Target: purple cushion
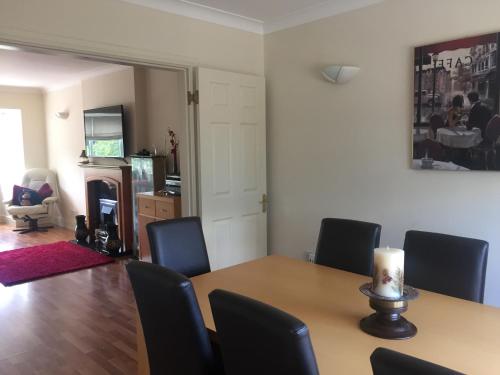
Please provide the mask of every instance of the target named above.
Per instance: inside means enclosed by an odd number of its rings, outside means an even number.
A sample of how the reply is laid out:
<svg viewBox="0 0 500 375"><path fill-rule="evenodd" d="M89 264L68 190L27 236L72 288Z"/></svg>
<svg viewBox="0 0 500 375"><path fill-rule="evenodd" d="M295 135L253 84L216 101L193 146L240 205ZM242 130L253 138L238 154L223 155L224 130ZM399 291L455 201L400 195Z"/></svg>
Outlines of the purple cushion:
<svg viewBox="0 0 500 375"><path fill-rule="evenodd" d="M22 193L24 188L22 186L14 185L13 189L12 200L12 205L19 206L20 204L19 198Z"/></svg>
<svg viewBox="0 0 500 375"><path fill-rule="evenodd" d="M42 200L51 196L52 196L53 192L53 191L48 183L44 183L40 188L37 193L41 198Z"/></svg>
<svg viewBox="0 0 500 375"><path fill-rule="evenodd" d="M23 194L28 193L29 197L30 205L34 205L41 204L41 203L43 199L38 193L38 192L28 188L15 185L13 189L13 192L12 205L21 206L21 202L23 195Z"/></svg>

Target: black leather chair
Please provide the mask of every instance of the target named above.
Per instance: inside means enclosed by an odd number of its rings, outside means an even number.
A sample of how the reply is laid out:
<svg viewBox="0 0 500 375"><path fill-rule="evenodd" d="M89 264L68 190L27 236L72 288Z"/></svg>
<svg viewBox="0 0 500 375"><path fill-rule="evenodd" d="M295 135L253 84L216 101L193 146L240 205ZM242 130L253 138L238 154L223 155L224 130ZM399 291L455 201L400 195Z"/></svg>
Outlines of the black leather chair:
<svg viewBox="0 0 500 375"><path fill-rule="evenodd" d="M157 265L137 261L133 261L126 265L135 296L145 339L151 375L161 375L165 374L180 375L209 375L221 373L222 365L217 360L205 326L191 281L181 274Z"/></svg>
<svg viewBox="0 0 500 375"><path fill-rule="evenodd" d="M150 243L152 263L160 265L169 268L186 276L191 277L210 272L210 266L204 237L200 219L199 217L185 217L176 219L160 221L149 223L146 227Z"/></svg>
<svg viewBox="0 0 500 375"><path fill-rule="evenodd" d="M379 246L381 230L381 225L372 223L352 220L332 218L326 218L322 220L317 246L315 263L355 273L371 276L373 267L373 250Z"/></svg>
<svg viewBox="0 0 500 375"><path fill-rule="evenodd" d="M209 297L223 359L225 374L230 375L272 375L276 374L297 375L315 375L319 374L314 353L310 339L308 329L304 323L292 316L273 307L241 295L221 290L215 290L209 293Z"/></svg>
<svg viewBox="0 0 500 375"><path fill-rule="evenodd" d="M419 231L407 231L404 246L405 254L405 282L415 287L464 299L482 303L484 295L484 290L488 251L488 245L486 241L443 234Z"/></svg>
<svg viewBox="0 0 500 375"><path fill-rule="evenodd" d="M398 352L383 348L377 348L370 357L370 361L372 366L373 375L463 375L463 374L447 368L410 356Z"/></svg>

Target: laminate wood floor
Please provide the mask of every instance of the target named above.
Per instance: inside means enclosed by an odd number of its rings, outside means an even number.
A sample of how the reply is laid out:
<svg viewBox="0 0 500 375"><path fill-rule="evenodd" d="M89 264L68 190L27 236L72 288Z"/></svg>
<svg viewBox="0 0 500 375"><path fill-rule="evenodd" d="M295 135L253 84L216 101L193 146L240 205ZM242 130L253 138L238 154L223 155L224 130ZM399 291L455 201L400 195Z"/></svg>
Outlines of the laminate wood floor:
<svg viewBox="0 0 500 375"><path fill-rule="evenodd" d="M74 239L74 234L72 231L65 228L57 227L49 229L47 232L35 232L23 235L13 232L15 225L0 224L0 251L4 251L43 244Z"/></svg>
<svg viewBox="0 0 500 375"><path fill-rule="evenodd" d="M96 375L105 374L137 374L136 347L135 304L132 292L124 266L126 261L119 261L114 263L39 280L11 287L0 287L0 375L42 374L46 375L73 374ZM13 227L9 225L0 225L0 251L46 243L72 239L73 235L72 231L61 228L55 228L46 233L36 233L21 235L11 232Z"/></svg>

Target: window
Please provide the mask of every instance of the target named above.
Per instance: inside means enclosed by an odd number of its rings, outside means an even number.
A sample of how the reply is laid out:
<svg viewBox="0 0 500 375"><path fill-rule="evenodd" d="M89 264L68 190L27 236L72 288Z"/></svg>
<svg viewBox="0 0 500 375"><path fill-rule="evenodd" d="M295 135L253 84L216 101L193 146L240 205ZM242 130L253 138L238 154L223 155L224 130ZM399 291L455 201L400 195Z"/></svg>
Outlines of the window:
<svg viewBox="0 0 500 375"><path fill-rule="evenodd" d="M0 108L0 192L5 200L10 199L13 185L20 183L25 167L22 126L22 113L20 109L10 109Z"/></svg>

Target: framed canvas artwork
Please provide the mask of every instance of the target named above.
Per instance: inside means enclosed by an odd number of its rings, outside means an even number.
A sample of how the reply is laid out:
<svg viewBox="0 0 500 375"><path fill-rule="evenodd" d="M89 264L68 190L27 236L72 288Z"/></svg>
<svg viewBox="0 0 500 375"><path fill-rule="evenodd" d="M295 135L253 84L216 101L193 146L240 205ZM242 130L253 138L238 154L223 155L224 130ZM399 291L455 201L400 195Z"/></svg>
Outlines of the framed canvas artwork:
<svg viewBox="0 0 500 375"><path fill-rule="evenodd" d="M445 42L415 48L414 71L414 94L413 153L412 167L416 169L426 169L456 171L483 170L500 170L500 118L499 114L500 84L497 68L500 64L498 50L500 32Z"/></svg>

